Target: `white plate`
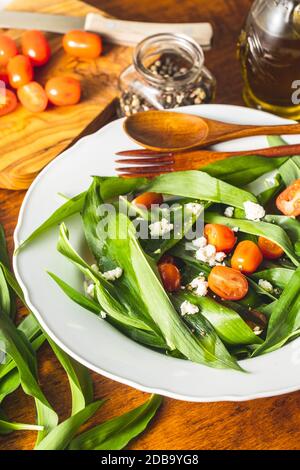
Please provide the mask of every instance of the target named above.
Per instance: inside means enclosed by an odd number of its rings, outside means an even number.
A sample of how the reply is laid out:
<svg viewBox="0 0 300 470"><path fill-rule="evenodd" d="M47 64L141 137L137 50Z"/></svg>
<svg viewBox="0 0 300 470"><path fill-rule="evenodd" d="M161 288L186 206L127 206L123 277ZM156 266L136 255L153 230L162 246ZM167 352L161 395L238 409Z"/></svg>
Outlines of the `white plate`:
<svg viewBox="0 0 300 470"><path fill-rule="evenodd" d="M278 351L255 359L243 361L243 366L250 374L226 370L216 370L186 361L167 357L137 344L120 333L106 322L73 303L62 292L48 276L46 270L52 271L76 288L82 289L82 279L77 270L62 256L56 252L58 229L54 228L18 254L14 259L14 270L24 292L28 304L46 331L59 346L84 365L103 375L147 392L153 392L179 399L194 401L246 400L280 394L300 389L300 340L295 341ZM22 205L15 234L16 246L64 202L58 193L73 196L87 189L91 181L90 175L114 175L114 155L117 150L133 148L133 144L122 131L122 119L111 123L93 135L84 138L57 158L43 170L31 186ZM275 116L246 108L222 105L203 105L184 108L180 110L224 121L249 124L278 124L289 122ZM80 218L76 216L67 221L72 243L83 255L86 250ZM244 139L219 145L218 149L240 150L267 146L264 137ZM299 136L289 136L289 142L299 142Z"/></svg>

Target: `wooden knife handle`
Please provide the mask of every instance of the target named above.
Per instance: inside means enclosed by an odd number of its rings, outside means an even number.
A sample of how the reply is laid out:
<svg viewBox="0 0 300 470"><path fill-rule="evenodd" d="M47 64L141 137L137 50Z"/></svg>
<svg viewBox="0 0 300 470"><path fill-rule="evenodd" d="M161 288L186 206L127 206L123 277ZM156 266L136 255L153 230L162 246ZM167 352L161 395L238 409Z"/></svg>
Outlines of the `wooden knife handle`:
<svg viewBox="0 0 300 470"><path fill-rule="evenodd" d="M213 29L211 23L157 23L119 20L106 17L96 13L89 13L86 17L85 30L89 31L96 32L106 37L108 41L112 43L133 46L148 36L161 33L180 33L190 36L195 40L205 49L210 48L213 35Z"/></svg>

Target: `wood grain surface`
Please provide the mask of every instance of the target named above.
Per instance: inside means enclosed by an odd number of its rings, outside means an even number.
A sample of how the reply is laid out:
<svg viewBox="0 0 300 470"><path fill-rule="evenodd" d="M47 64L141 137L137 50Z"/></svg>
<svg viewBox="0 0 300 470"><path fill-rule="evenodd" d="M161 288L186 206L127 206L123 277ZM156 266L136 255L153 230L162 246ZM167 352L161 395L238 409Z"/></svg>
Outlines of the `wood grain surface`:
<svg viewBox="0 0 300 470"><path fill-rule="evenodd" d="M300 392L283 396L240 403L193 404L169 399L165 399L162 407L150 428L130 445L131 449L157 450L230 449L300 449ZM207 20L213 22L215 30L215 44L213 50L207 53L207 64L218 78L218 90L217 103L241 104L241 83L239 69L235 56L235 43L244 17L252 2L248 0L216 0L209 2L205 0L161 0L156 2L152 0L93 0L93 3L113 15L124 19L166 21L198 21ZM110 399L89 424L95 424L125 411L143 402L148 395L92 373L95 385L95 394L97 398L105 396ZM56 408L62 418L66 417L70 409L70 400L66 377L47 345L39 353L41 383L49 400ZM11 239L24 193L1 190L0 222L4 225L12 249ZM9 418L24 422L34 422L34 409L33 400L27 397L19 390L7 399L4 406ZM31 449L34 443L35 433L19 432L0 439L0 449Z"/></svg>
<svg viewBox="0 0 300 470"><path fill-rule="evenodd" d="M75 141L95 119L98 128L107 121L107 117L112 117L115 108L111 105L117 94L117 83L120 72L130 63L132 54L131 48L105 44L103 54L97 59L92 61L77 60L63 52L62 45L62 35L47 33L52 52L52 57L46 66L35 69L35 78L44 85L51 76L71 76L80 80L82 88L82 95L79 105L60 107L49 106L45 112L37 114L31 113L19 104L16 111L3 117L0 122L0 152L1 156L0 165L0 187L11 189L26 189L40 170L50 161ZM7 8L11 10L26 11L34 11L59 14L66 14L74 16L81 16L99 10L78 0L60 0L53 2L49 0L14 0ZM19 42L23 31L17 30L10 30L5 32Z"/></svg>

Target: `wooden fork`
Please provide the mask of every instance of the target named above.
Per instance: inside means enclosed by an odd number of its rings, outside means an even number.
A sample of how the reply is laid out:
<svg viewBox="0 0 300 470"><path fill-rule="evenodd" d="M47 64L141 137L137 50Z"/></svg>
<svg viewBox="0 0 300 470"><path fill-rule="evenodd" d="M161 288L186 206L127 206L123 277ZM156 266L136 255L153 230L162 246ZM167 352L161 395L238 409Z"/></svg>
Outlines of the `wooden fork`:
<svg viewBox="0 0 300 470"><path fill-rule="evenodd" d="M262 149L246 151L226 152L219 152L208 150L202 150L179 152L175 153L171 152L167 152L161 153L143 149L124 151L118 152L117 155L123 157L130 157L115 160L117 164L129 164L132 166L123 166L116 169L120 176L129 177L154 177L160 174L177 171L192 170L198 169L212 162L225 159L229 157L246 156L252 156L256 155L271 158L290 156L300 154L300 144L290 145L266 148Z"/></svg>

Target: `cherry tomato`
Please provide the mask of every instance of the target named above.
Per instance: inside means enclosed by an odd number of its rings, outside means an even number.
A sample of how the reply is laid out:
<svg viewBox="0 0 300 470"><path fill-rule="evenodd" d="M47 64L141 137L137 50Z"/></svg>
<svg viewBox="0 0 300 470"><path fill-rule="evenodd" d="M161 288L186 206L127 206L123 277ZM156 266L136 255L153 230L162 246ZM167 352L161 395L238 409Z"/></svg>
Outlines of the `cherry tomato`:
<svg viewBox="0 0 300 470"><path fill-rule="evenodd" d="M25 108L32 112L41 112L45 110L47 106L48 102L48 98L46 93L43 87L38 83L33 81L19 88L17 91L18 98Z"/></svg>
<svg viewBox="0 0 300 470"><path fill-rule="evenodd" d="M10 85L15 88L18 88L28 83L33 80L33 68L29 58L23 55L18 55L12 58L11 58L8 64L7 68L9 79Z"/></svg>
<svg viewBox="0 0 300 470"><path fill-rule="evenodd" d="M100 37L96 34L91 33L83 31L75 30L69 32L64 35L63 40L63 46L65 51L72 56L84 59L95 59L101 54L102 50L102 41Z"/></svg>
<svg viewBox="0 0 300 470"><path fill-rule="evenodd" d="M222 266L215 266L211 271L208 278L208 284L210 289L216 294L222 298L226 300L239 300L245 297L248 291L248 282L244 275L238 271L234 269L228 267Z"/></svg>
<svg viewBox="0 0 300 470"><path fill-rule="evenodd" d="M51 51L50 46L45 36L42 32L33 30L31 31L26 31L23 35L21 39L22 52L25 56L29 57L33 66L41 66L45 64L49 61L51 55Z"/></svg>
<svg viewBox="0 0 300 470"><path fill-rule="evenodd" d="M279 246L273 242L263 237L259 237L258 241L258 245L264 257L271 260L280 258L284 253L284 250Z"/></svg>
<svg viewBox="0 0 300 470"><path fill-rule="evenodd" d="M218 224L207 224L204 230L204 234L208 241L208 243L215 246L217 251L222 252L229 253L233 248L237 240L233 231L228 227L224 225Z"/></svg>
<svg viewBox="0 0 300 470"><path fill-rule="evenodd" d="M1 67L0 65L0 81L3 81L7 86L9 83L9 79L6 67Z"/></svg>
<svg viewBox="0 0 300 470"><path fill-rule="evenodd" d="M75 105L79 102L81 94L81 86L79 80L71 77L54 77L47 82L45 88L49 101L53 104L57 106Z"/></svg>
<svg viewBox="0 0 300 470"><path fill-rule="evenodd" d="M255 272L263 260L263 256L258 246L254 242L247 240L240 242L237 246L231 259L231 267L246 274L251 274Z"/></svg>
<svg viewBox="0 0 300 470"><path fill-rule="evenodd" d="M177 267L173 264L169 263L165 263L163 264L159 264L158 268L163 284L165 288L168 292L174 292L179 290L180 289L181 281L181 277L180 272Z"/></svg>
<svg viewBox="0 0 300 470"><path fill-rule="evenodd" d="M285 190L277 197L276 204L277 208L286 216L293 216L297 217L300 216L300 179L297 180Z"/></svg>
<svg viewBox="0 0 300 470"><path fill-rule="evenodd" d="M0 116L2 116L10 113L16 109L17 105L17 99L15 94L12 90L5 89L5 102L3 105L2 100L2 94L1 92L0 99Z"/></svg>
<svg viewBox="0 0 300 470"><path fill-rule="evenodd" d="M14 40L8 36L4 35L5 34L0 34L0 66L6 66L11 58L17 55L18 53L16 44Z"/></svg>
<svg viewBox="0 0 300 470"><path fill-rule="evenodd" d="M149 209L153 205L158 205L163 203L163 198L161 194L152 192L146 192L138 196L133 200L133 204L137 205L141 205Z"/></svg>

